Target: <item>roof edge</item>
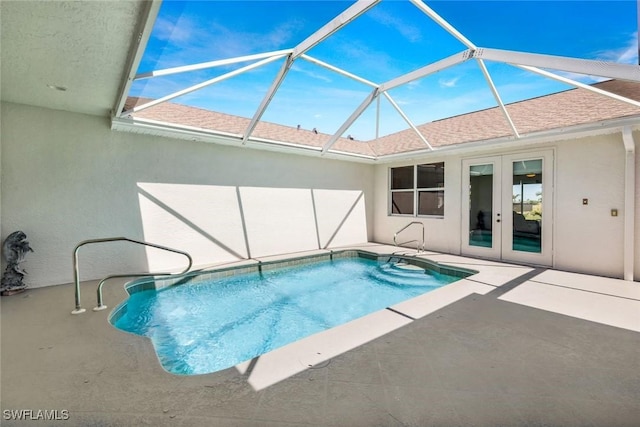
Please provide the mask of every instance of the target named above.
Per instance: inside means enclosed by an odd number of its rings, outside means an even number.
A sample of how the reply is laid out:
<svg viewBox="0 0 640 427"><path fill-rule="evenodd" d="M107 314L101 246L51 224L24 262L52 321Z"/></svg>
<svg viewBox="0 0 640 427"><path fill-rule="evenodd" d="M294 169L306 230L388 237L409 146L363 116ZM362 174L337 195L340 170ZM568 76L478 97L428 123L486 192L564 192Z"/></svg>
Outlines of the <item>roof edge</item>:
<svg viewBox="0 0 640 427"><path fill-rule="evenodd" d="M246 148L279 152L297 155L304 155L322 158L360 163L372 164L377 162L377 158L362 154L333 150L323 153L319 147L277 141L258 138L249 138L246 143L242 145L242 136L230 133L215 132L208 129L177 125L149 119L135 119L111 117L111 130L158 136L197 142L202 142L241 148Z"/></svg>
<svg viewBox="0 0 640 427"><path fill-rule="evenodd" d="M377 164L386 164L402 160L407 160L419 157L431 156L483 151L504 148L523 148L547 143L564 141L574 139L622 132L623 128L631 126L632 130L640 130L640 114L632 117L620 118L562 128L552 129L523 135L517 139L511 136L497 138L445 146L433 150L423 149L379 156L377 160Z"/></svg>

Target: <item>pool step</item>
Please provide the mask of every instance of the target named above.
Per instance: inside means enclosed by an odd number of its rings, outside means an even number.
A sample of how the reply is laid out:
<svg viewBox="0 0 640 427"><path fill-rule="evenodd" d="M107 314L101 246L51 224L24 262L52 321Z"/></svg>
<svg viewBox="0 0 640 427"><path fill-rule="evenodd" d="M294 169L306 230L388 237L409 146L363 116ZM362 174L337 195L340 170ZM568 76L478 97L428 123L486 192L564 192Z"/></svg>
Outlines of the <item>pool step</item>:
<svg viewBox="0 0 640 427"><path fill-rule="evenodd" d="M401 261L394 264L393 265L394 268L405 270L421 271L425 271L426 270L422 267L412 264L408 263L404 261Z"/></svg>
<svg viewBox="0 0 640 427"><path fill-rule="evenodd" d="M385 263L374 271L370 273L370 277L378 282L393 286L432 286L435 284L426 279L425 280L426 271L422 268L406 263L399 264Z"/></svg>
<svg viewBox="0 0 640 427"><path fill-rule="evenodd" d="M402 258L398 257L389 257L387 264L388 264L395 268L406 270L425 271L425 268L410 263L406 260Z"/></svg>

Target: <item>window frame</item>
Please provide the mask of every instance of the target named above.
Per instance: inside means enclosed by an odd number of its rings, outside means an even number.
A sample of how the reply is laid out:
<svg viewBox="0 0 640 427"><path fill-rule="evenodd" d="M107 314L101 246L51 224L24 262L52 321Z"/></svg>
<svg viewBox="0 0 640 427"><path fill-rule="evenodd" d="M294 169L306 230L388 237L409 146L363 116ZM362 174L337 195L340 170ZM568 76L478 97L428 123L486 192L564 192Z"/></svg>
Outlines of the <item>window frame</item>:
<svg viewBox="0 0 640 427"><path fill-rule="evenodd" d="M419 214L419 196L421 192L437 193L442 192L444 199L446 184L445 175L446 163L442 161L438 162L424 163L393 167L388 167L388 216L423 218L444 218L445 214L444 209L444 200L443 202L443 214ZM418 188L418 171L419 166L428 165L438 165L442 163L443 175L443 183L442 187L432 187ZM393 179L393 170L409 166L413 167L413 188L407 189L392 189ZM393 193L412 193L413 200L412 209L413 207L413 212L409 214L395 213L393 211Z"/></svg>
<svg viewBox="0 0 640 427"><path fill-rule="evenodd" d="M415 217L416 211L415 193L416 181L416 172L415 165L407 165L405 166L400 166L393 168L389 168L389 180L388 184L389 194L389 215L407 217ZM412 167L413 181L411 188L392 189L393 183L393 169L407 168L408 167ZM412 213L408 214L398 213L393 213L393 193L411 193L413 202L412 205Z"/></svg>

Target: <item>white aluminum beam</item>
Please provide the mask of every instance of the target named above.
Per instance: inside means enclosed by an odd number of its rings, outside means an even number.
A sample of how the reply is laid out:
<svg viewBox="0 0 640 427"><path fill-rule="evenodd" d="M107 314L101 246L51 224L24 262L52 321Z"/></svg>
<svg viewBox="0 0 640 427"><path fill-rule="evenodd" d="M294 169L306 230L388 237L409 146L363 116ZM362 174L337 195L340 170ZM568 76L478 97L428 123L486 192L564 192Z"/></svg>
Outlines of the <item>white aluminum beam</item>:
<svg viewBox="0 0 640 427"><path fill-rule="evenodd" d="M144 18L140 21L141 23L137 33L139 37L134 42L137 47L130 49L130 56L128 59L128 74L120 88L119 94L113 115L116 117L120 117L124 108L131 86L135 78L135 74L143 56L153 28L153 23L156 19L162 2L158 0L154 0L150 2L143 2L142 7L146 8Z"/></svg>
<svg viewBox="0 0 640 427"><path fill-rule="evenodd" d="M380 89L382 92L390 90L394 88L418 79L438 72L468 60L474 56L474 50L466 50L446 58L398 77L380 85Z"/></svg>
<svg viewBox="0 0 640 427"><path fill-rule="evenodd" d="M514 65L521 65L537 67L595 76L632 81L636 82L640 82L640 66L636 65L622 64L604 61L591 60L539 54L484 48L477 50L475 55L477 58L506 63Z"/></svg>
<svg viewBox="0 0 640 427"><path fill-rule="evenodd" d="M361 15L365 13L381 1L379 0L359 0L339 15L326 24L317 31L295 47L293 53L292 58L295 59L308 51Z"/></svg>
<svg viewBox="0 0 640 427"><path fill-rule="evenodd" d="M378 88L380 86L377 84L369 81L365 79L329 64L309 56L305 54L301 56L301 58L330 70L347 77L374 88Z"/></svg>
<svg viewBox="0 0 640 427"><path fill-rule="evenodd" d="M278 59L282 56L271 57L266 59L236 70L184 89L170 94L166 96L135 107L126 111L121 115L127 115L138 112L178 97L230 78L255 68L265 65Z"/></svg>
<svg viewBox="0 0 640 427"><path fill-rule="evenodd" d="M459 31L420 0L411 0L411 4L412 3L428 16L435 22L463 44L470 49L475 50L477 47L469 40L459 32Z"/></svg>
<svg viewBox="0 0 640 427"><path fill-rule="evenodd" d="M377 97L376 102L376 122L375 135L375 139L379 139L380 116L381 111L380 104L380 97Z"/></svg>
<svg viewBox="0 0 640 427"><path fill-rule="evenodd" d="M380 93L376 87L365 99L360 105L351 115L333 136L324 144L322 148L322 152L325 153L341 136L366 109Z"/></svg>
<svg viewBox="0 0 640 427"><path fill-rule="evenodd" d="M434 149L427 140L421 133L408 117L391 97L386 91L384 94L387 99L391 104L418 136L426 145L431 151Z"/></svg>
<svg viewBox="0 0 640 427"><path fill-rule="evenodd" d="M255 114L245 132L242 143L245 144L284 79L289 71L295 59L301 56L311 49L361 15L365 13L377 4L381 0L360 0L321 28L295 47L283 66Z"/></svg>
<svg viewBox="0 0 640 427"><path fill-rule="evenodd" d="M524 70L539 74L546 77L583 89L624 102L637 107L640 107L640 102L598 88L567 78L558 75L538 68L514 64L510 64Z"/></svg>
<svg viewBox="0 0 640 427"><path fill-rule="evenodd" d="M631 128L627 126L623 128L622 134L625 151L624 213L624 229L623 274L624 280L630 281L634 281L634 247L635 225L635 181L636 177L635 156L635 142L633 137Z"/></svg>
<svg viewBox="0 0 640 427"><path fill-rule="evenodd" d="M484 63L481 59L476 59L478 64L493 94L493 95L511 128L513 133L516 138L519 138L520 136L508 112L505 107L497 90Z"/></svg>
<svg viewBox="0 0 640 427"><path fill-rule="evenodd" d="M246 129L242 140L242 144L245 145L270 102L293 64L292 54L289 54L283 64L280 70L253 117L250 123Z"/></svg>
<svg viewBox="0 0 640 427"><path fill-rule="evenodd" d="M136 80L176 74L186 72L206 69L238 63L252 61L272 57L281 57L292 52L292 48L283 50L269 52L225 59L189 65L158 70L139 74L135 76Z"/></svg>

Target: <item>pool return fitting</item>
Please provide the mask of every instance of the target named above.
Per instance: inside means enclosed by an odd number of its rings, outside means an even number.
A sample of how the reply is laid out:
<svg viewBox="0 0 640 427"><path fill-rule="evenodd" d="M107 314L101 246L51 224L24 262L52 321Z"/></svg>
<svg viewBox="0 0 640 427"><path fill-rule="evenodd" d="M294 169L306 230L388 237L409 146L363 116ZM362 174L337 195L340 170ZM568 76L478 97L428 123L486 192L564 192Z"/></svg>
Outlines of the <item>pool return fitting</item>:
<svg viewBox="0 0 640 427"><path fill-rule="evenodd" d="M107 281L114 278L166 276L180 276L188 272L192 266L192 257L186 252L159 245L127 238L125 237L111 237L109 238L103 238L86 240L79 243L75 248L73 254L74 277L75 287L75 308L70 314L81 314L87 310L81 307L80 286L79 275L78 254L80 247L90 244L120 241L125 241L141 245L155 248L183 255L188 258L188 265L182 272L178 273L157 272L151 273L118 274L107 276L99 282L97 289L97 305L92 311L101 311L108 307L103 304L102 291L103 284Z"/></svg>

